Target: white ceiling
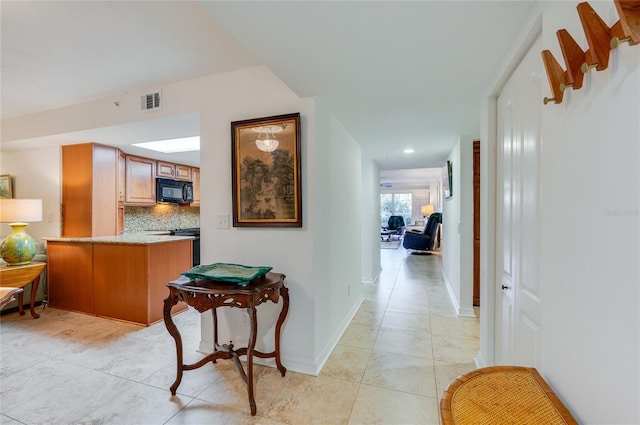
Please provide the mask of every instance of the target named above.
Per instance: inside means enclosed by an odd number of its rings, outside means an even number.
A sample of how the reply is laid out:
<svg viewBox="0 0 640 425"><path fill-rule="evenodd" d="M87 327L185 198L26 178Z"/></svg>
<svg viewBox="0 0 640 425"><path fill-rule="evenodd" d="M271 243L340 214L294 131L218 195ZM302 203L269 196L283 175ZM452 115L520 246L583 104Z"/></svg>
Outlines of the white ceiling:
<svg viewBox="0 0 640 425"><path fill-rule="evenodd" d="M338 118L362 146L364 153L379 162L381 169L440 167L460 135L479 138L480 102L512 42L534 5L529 1L357 1L300 1L296 2L248 1L98 1L84 2L48 1L1 1L1 118L16 116L97 99L133 90L264 63L300 96L325 96ZM95 130L103 138L121 140L123 132L147 140L144 127L138 124L135 130L119 128ZM193 133L193 119L173 119L173 133ZM407 146L417 151L411 155L401 153ZM149 121L149 128L163 124Z"/></svg>

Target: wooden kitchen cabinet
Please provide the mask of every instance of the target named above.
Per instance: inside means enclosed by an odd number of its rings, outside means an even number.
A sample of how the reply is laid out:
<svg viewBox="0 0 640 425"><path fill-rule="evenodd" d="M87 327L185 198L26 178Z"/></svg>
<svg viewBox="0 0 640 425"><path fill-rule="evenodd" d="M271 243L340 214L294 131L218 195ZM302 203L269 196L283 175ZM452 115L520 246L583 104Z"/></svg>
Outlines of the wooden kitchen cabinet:
<svg viewBox="0 0 640 425"><path fill-rule="evenodd" d="M118 169L117 179L118 195L117 218L116 234L120 234L124 233L124 204L126 200L126 154L122 151L118 149L118 164L117 171Z"/></svg>
<svg viewBox="0 0 640 425"><path fill-rule="evenodd" d="M155 181L156 161L152 159L134 156L130 155L126 155L126 199L125 203L128 205L156 205Z"/></svg>
<svg viewBox="0 0 640 425"><path fill-rule="evenodd" d="M118 149L118 174L117 178L118 196L118 202L126 202L126 154L122 151Z"/></svg>
<svg viewBox="0 0 640 425"><path fill-rule="evenodd" d="M192 181L192 170L190 166L162 161L157 161L156 176L159 177L177 180L188 181Z"/></svg>
<svg viewBox="0 0 640 425"><path fill-rule="evenodd" d="M61 235L67 237L82 237L116 235L118 208L118 190L117 185L118 149L110 146L106 146L93 143L85 143L73 145L62 146L62 212Z"/></svg>
<svg viewBox="0 0 640 425"><path fill-rule="evenodd" d="M157 161L156 174L157 177L162 178L175 179L175 164L163 161Z"/></svg>
<svg viewBox="0 0 640 425"><path fill-rule="evenodd" d="M189 166L184 165L180 164L176 164L175 166L176 170L176 180L188 181L192 181L192 168Z"/></svg>
<svg viewBox="0 0 640 425"><path fill-rule="evenodd" d="M191 168L191 172L193 185L193 193L194 199L192 204L190 205L195 206L200 206L200 169L198 168Z"/></svg>

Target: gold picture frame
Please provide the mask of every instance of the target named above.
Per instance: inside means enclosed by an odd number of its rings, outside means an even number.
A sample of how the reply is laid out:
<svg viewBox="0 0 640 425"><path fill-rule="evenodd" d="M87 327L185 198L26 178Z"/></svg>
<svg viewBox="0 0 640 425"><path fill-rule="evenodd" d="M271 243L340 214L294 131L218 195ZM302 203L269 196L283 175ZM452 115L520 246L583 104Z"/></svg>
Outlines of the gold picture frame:
<svg viewBox="0 0 640 425"><path fill-rule="evenodd" d="M0 175L0 198L13 198L13 187L12 176L9 174Z"/></svg>
<svg viewBox="0 0 640 425"><path fill-rule="evenodd" d="M302 227L301 166L301 146L300 113L289 114L231 122L232 142L232 180L233 202L233 227Z"/></svg>

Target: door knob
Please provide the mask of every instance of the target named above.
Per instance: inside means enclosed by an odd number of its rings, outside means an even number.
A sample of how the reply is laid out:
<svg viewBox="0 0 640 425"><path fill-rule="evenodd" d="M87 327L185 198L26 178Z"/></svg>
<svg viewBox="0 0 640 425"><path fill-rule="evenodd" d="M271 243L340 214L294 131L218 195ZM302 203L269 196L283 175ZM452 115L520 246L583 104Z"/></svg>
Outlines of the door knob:
<svg viewBox="0 0 640 425"><path fill-rule="evenodd" d="M502 290L510 289L510 286L502 285L501 288L502 286Z"/></svg>

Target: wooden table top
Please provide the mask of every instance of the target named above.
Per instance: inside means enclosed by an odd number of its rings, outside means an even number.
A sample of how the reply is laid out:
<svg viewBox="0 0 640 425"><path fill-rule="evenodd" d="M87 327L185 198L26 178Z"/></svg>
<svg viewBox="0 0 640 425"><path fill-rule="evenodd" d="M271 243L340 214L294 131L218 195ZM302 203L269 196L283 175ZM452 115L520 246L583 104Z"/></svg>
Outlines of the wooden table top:
<svg viewBox="0 0 640 425"><path fill-rule="evenodd" d="M47 263L31 261L33 262L25 265L13 266L9 266L5 264L0 265L0 286L5 287L22 288L30 283L41 274Z"/></svg>

